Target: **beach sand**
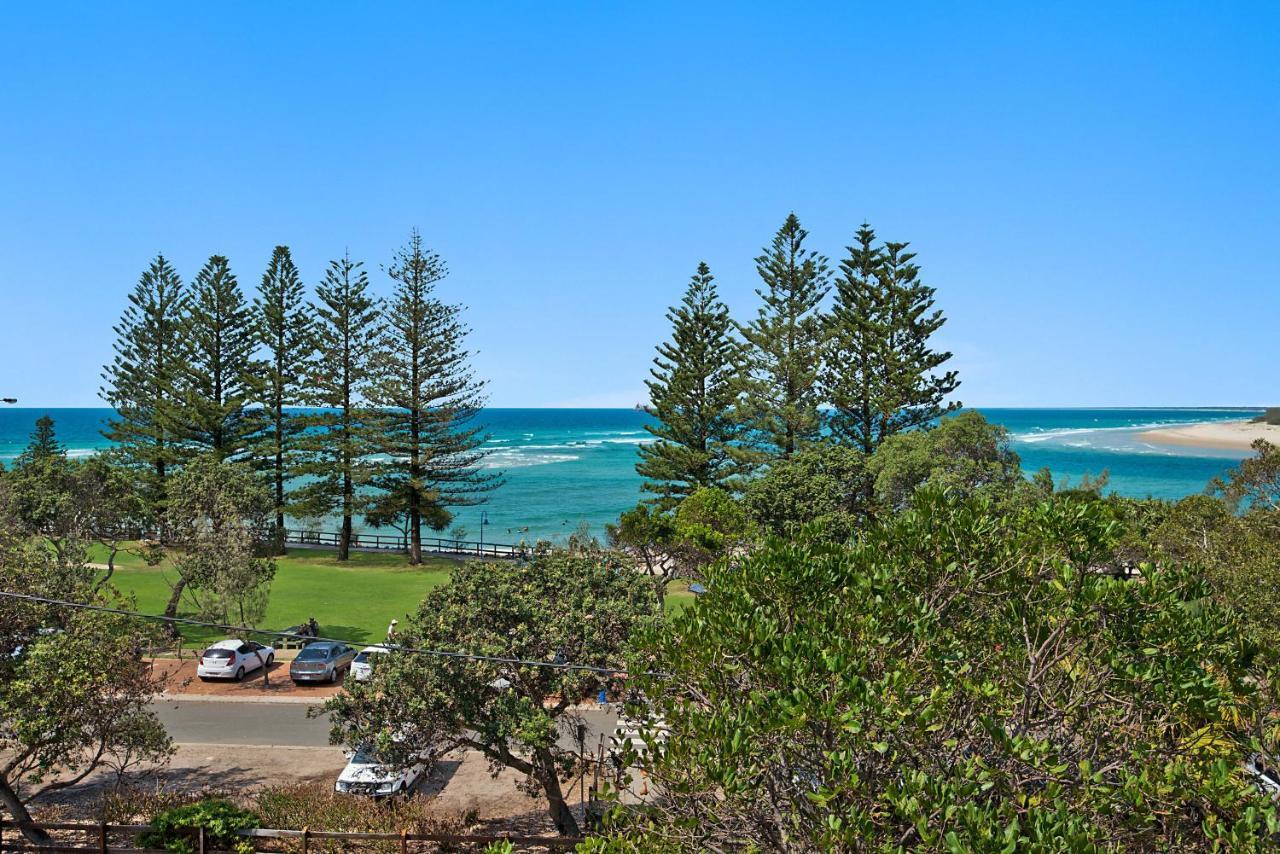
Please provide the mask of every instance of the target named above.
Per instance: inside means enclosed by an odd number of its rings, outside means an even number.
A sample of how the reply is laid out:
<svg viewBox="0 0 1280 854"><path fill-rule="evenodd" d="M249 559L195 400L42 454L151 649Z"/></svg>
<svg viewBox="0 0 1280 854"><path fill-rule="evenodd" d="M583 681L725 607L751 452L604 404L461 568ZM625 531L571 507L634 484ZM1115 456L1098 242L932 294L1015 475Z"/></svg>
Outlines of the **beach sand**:
<svg viewBox="0 0 1280 854"><path fill-rule="evenodd" d="M1270 425L1243 420L1199 423L1146 431L1140 434L1140 438L1150 443L1230 450L1249 450L1254 440L1263 439L1280 447L1280 425Z"/></svg>

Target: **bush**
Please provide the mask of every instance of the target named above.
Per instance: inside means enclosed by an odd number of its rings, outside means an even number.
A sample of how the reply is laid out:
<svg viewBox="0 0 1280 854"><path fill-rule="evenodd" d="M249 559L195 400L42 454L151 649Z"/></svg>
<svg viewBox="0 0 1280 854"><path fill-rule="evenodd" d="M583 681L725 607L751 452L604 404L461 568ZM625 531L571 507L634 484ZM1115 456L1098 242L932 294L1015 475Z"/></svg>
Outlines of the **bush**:
<svg viewBox="0 0 1280 854"><path fill-rule="evenodd" d="M219 847L252 854L253 845L237 835L237 831L260 827L258 817L252 812L238 807L225 800L205 800L198 803L173 808L156 814L151 820L152 831L139 835L139 846L146 848L159 848L180 854L194 854L197 847L192 829L205 828L207 843Z"/></svg>

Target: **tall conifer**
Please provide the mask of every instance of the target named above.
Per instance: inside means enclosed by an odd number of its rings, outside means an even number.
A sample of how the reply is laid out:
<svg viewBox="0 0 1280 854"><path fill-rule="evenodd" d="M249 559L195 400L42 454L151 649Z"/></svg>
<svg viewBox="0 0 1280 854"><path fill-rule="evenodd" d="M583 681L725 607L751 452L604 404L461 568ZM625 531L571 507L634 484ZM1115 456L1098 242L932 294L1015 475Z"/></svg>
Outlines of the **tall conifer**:
<svg viewBox="0 0 1280 854"><path fill-rule="evenodd" d="M930 349L929 338L946 322L941 311L933 310L935 290L920 282L919 269L905 243L887 243L877 247L875 232L864 223L840 266L834 303L828 318L828 336L822 380L823 393L833 409L829 422L836 438L853 444L869 454L875 451L887 436L930 423L961 404L945 400L960 385L955 371L937 371L952 355Z"/></svg>
<svg viewBox="0 0 1280 854"><path fill-rule="evenodd" d="M149 511L156 520L162 520L166 497L166 483L180 457L177 412L179 408L177 385L186 367L187 351L181 334L187 299L180 277L163 255L157 255L129 296L129 303L115 328L114 360L103 369L100 395L115 411L102 434L114 444L113 454L139 477Z"/></svg>
<svg viewBox="0 0 1280 854"><path fill-rule="evenodd" d="M261 377L261 365L252 358L259 342L253 314L225 256L210 256L193 281L183 330L190 353L182 380L184 426L187 438L195 452L212 451L222 458L239 458L247 452L251 436L261 425L246 406L257 398Z"/></svg>
<svg viewBox="0 0 1280 854"><path fill-rule="evenodd" d="M666 316L672 325L672 338L658 346L651 379L645 381L650 393L649 413L660 423L646 428L658 441L639 447L640 460L635 469L645 480L643 489L657 495L656 503L667 508L702 487L717 487L732 490L745 469L740 441L744 430L736 406L742 385L739 362L740 350L732 335L733 324L727 306L720 300L708 265L700 262L679 305L672 307Z"/></svg>
<svg viewBox="0 0 1280 854"><path fill-rule="evenodd" d="M259 465L270 473L275 509L275 547L279 555L284 553L284 530L287 505L286 486L299 452L298 441L302 424L287 409L301 404L307 364L311 358L314 345L311 312L305 302L305 288L287 246L276 246L261 282L259 297L255 300L254 311L259 341L265 348L267 357L263 365L261 398L263 429L255 439L255 452Z"/></svg>
<svg viewBox="0 0 1280 854"><path fill-rule="evenodd" d="M756 318L740 329L749 346L747 353L748 382L746 402L754 438L766 457L790 457L800 446L817 438L820 431L818 373L820 369L823 327L817 308L829 290L828 259L803 247L807 234L794 213L789 215L763 254L756 258L757 271L765 287L756 291L763 301Z"/></svg>
<svg viewBox="0 0 1280 854"><path fill-rule="evenodd" d="M316 289L314 342L315 353L305 385L304 402L321 410L299 418L302 461L295 471L309 480L298 492L295 506L301 515L340 515L338 560L347 561L353 533L353 520L368 503L360 492L370 481L374 468L368 457L376 450L375 435L377 420L367 401L374 360L383 330L377 301L368 293L368 275L346 254L342 259L331 261L322 283Z"/></svg>
<svg viewBox="0 0 1280 854"><path fill-rule="evenodd" d="M421 529L424 519L441 528L448 521L447 507L482 504L484 493L500 484L500 477L483 469L485 433L472 420L484 403L484 382L474 376L464 342L469 330L461 318L462 307L444 303L435 294L435 285L448 274L441 256L425 248L416 228L385 271L397 283L387 311L388 326L380 357L378 382L374 386L371 399L383 409L382 451L387 457L374 484L385 494L379 503L383 516L402 511L408 521L411 564L421 562Z"/></svg>

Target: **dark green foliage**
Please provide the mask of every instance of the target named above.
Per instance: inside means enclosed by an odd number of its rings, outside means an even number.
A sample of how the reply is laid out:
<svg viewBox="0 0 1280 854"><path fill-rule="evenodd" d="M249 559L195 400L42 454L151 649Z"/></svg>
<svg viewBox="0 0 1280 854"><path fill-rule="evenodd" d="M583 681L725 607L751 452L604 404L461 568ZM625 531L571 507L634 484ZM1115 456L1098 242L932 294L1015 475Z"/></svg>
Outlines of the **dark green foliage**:
<svg viewBox="0 0 1280 854"><path fill-rule="evenodd" d="M1005 495L1023 483L1019 457L1009 447L1007 431L1002 426L989 423L978 411L969 410L942 419L934 429L909 431L888 437L868 461L868 471L874 478L876 500L883 506L898 509L909 504L915 491L926 483L937 488L966 495L972 494Z"/></svg>
<svg viewBox="0 0 1280 854"><path fill-rule="evenodd" d="M259 296L253 304L258 340L266 348L267 357L262 367L261 402L263 406L263 429L255 439L253 448L258 466L268 471L272 483L276 508L276 554L283 554L285 515L287 505L286 486L298 461L301 421L285 410L302 405L307 383L307 366L311 363L314 345L311 312L305 302L305 289L287 246L276 246L261 282Z"/></svg>
<svg viewBox="0 0 1280 854"><path fill-rule="evenodd" d="M237 625L255 625L264 616L270 584L275 572L275 562L267 556L274 546L273 503L270 492L247 464L226 460L211 451L193 458L173 480L174 489L168 510L168 523L172 538L181 550L176 554L173 567L178 576L165 615L174 616L182 593L187 593L200 616L226 623L234 620Z"/></svg>
<svg viewBox="0 0 1280 854"><path fill-rule="evenodd" d="M65 458L65 449L56 438L54 419L47 415L43 415L38 418L28 444L16 462L20 465L25 464L37 463L57 458Z"/></svg>
<svg viewBox="0 0 1280 854"><path fill-rule="evenodd" d="M824 331L818 308L829 288L828 259L803 247L807 234L794 214L790 214L762 255L756 259L757 270L765 287L756 290L763 302L754 320L740 329L746 341L748 385L746 410L758 447L766 457L788 457L819 435L821 398L817 385Z"/></svg>
<svg viewBox="0 0 1280 854"><path fill-rule="evenodd" d="M666 314L672 325L672 339L659 345L648 385L651 403L647 411L660 422L646 428L658 441L640 447L636 470L645 480L643 488L657 496L656 502L667 509L697 489L707 487L733 488L744 470L741 442L745 433L735 405L742 388L739 366L739 347L732 337L732 324L727 307L720 300L708 265L700 263L680 303Z"/></svg>
<svg viewBox="0 0 1280 854"><path fill-rule="evenodd" d="M1235 509L1263 511L1280 511L1280 448L1260 439L1251 444L1256 456L1245 459L1224 478L1215 478L1208 487L1211 492L1218 494Z"/></svg>
<svg viewBox="0 0 1280 854"><path fill-rule="evenodd" d="M117 413L108 423L103 435L115 445L112 453L139 478L145 499L154 515L163 515L167 477L181 457L178 414L180 403L176 388L187 367L187 350L182 329L187 300L179 275L162 255L158 255L141 277L129 298L129 304L113 330L116 336L114 361L103 369L100 395Z"/></svg>
<svg viewBox="0 0 1280 854"><path fill-rule="evenodd" d="M1106 502L1058 499L1006 513L981 499L959 499L926 489L908 511L870 529L849 548L773 541L732 565L711 569L705 597L652 632L638 661L671 677L634 680L670 729L670 738L648 763L648 808L621 819L615 850L701 850L729 839L766 850L924 850L937 851L1268 850L1279 827L1275 805L1255 788L1240 766L1269 723L1271 673L1239 614L1214 602L1204 577L1171 564L1132 583L1092 571L1111 560L1120 532Z"/></svg>
<svg viewBox="0 0 1280 854"><path fill-rule="evenodd" d="M193 281L182 329L189 355L181 381L185 438L195 452L212 451L222 458L242 458L249 449L251 436L261 425L247 407L250 402L259 398L262 366L252 357L259 343L254 315L224 256L210 256Z"/></svg>
<svg viewBox="0 0 1280 854"><path fill-rule="evenodd" d="M483 503L485 493L501 484L499 476L483 468L485 433L472 420L485 402L483 381L477 379L469 365L470 354L463 346L470 329L461 320L462 307L445 303L435 295L435 285L448 274L440 256L426 248L416 229L386 271L397 284L387 310L387 330L381 348L376 381L370 391L370 400L383 409L379 451L387 457L373 483L382 493L382 513L404 512L408 522L411 563L421 563L421 530L424 519L440 520L446 508Z"/></svg>
<svg viewBox="0 0 1280 854"><path fill-rule="evenodd" d="M307 405L322 409L297 420L306 432L297 437L301 458L294 471L307 477L309 482L299 490L294 504L297 514L304 516L338 515L340 519L339 560L348 559L354 519L368 505L361 495L361 490L368 486L374 471L369 458L376 448L378 419L367 402L382 330L378 303L368 292L368 278L360 263L345 257L331 261L322 284L317 287L317 304L313 306L315 355L302 397Z"/></svg>
<svg viewBox="0 0 1280 854"><path fill-rule="evenodd" d="M236 851L252 851L253 847L248 839L237 835L238 831L260 827L258 816L251 811L239 808L225 800L215 799L170 809L157 814L149 822L153 830L138 837L138 844L145 848L159 848L180 854L194 854L197 850L197 836L192 831L204 827L206 845Z"/></svg>
<svg viewBox="0 0 1280 854"><path fill-rule="evenodd" d="M929 349L929 338L946 322L940 311L933 311L934 289L923 284L906 243L886 243L876 247L874 231L865 223L859 230L836 279L836 297L827 321L828 333L821 384L825 399L835 409L829 420L833 434L871 454L888 436L927 425L943 414L959 407L959 403L945 400L959 385L955 371L937 373L952 354Z"/></svg>
<svg viewBox="0 0 1280 854"><path fill-rule="evenodd" d="M559 781L573 762L574 752L558 745L557 726L581 700L594 696L601 686L601 676L588 671L512 665L391 652L375 670L371 681L347 685L347 693L331 699L326 706L334 722L334 738L353 746L368 743L393 760L407 749L467 747L482 752L496 768L505 766L529 777L529 794L546 798L550 815L562 833L576 834L578 827L565 802ZM429 592L413 619L402 625L398 639L407 646L482 654L544 662L569 662L611 668L619 662L634 628L656 612L650 584L600 553L547 552L524 564L461 563L447 582Z"/></svg>
<svg viewBox="0 0 1280 854"><path fill-rule="evenodd" d="M873 512L869 498L875 479L869 472L865 455L857 448L829 443L819 443L799 451L789 459L774 461L764 473L749 484L743 494L743 502L751 517L767 532L779 536L807 536L834 542L845 542L866 524Z"/></svg>

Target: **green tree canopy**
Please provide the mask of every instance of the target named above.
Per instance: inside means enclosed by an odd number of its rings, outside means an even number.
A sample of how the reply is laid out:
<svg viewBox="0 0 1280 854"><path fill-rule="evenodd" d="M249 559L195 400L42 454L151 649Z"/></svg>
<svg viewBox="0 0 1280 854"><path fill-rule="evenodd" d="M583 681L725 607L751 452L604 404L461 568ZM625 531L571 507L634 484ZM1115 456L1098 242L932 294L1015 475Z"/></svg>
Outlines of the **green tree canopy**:
<svg viewBox="0 0 1280 854"><path fill-rule="evenodd" d="M887 437L928 424L940 416L959 407L959 403L945 401L959 385L955 371L937 372L952 356L930 348L929 339L946 322L941 312L933 309L935 290L919 280L919 269L905 243L885 243L877 247L875 232L865 223L859 230L836 279L834 304L826 320L827 333L821 386L825 399L834 408L828 422L835 436L871 454Z"/></svg>
<svg viewBox="0 0 1280 854"><path fill-rule="evenodd" d="M793 212L788 216L763 254L756 258L756 268L764 286L756 291L762 301L756 317L740 329L747 344L746 355L748 382L746 410L756 443L767 458L792 456L804 443L817 439L821 425L819 406L822 401L817 384L824 332L818 308L829 289L828 259L803 247L808 235Z"/></svg>
<svg viewBox="0 0 1280 854"><path fill-rule="evenodd" d="M705 597L652 632L637 660L670 678L642 677L635 682L669 729L669 739L650 739L650 800L620 816L618 850L702 850L726 840L770 850L1267 850L1278 827L1276 806L1256 788L1241 766L1271 722L1270 665L1237 613L1212 601L1203 575L1171 565L1131 583L1091 571L1108 560L1119 533L1105 502L1059 499L1005 513L983 499L951 497L926 489L909 510L871 528L851 547L773 541L730 567L712 568Z"/></svg>
<svg viewBox="0 0 1280 854"><path fill-rule="evenodd" d="M370 400L383 409L379 433L384 460L373 484L384 493L381 502L383 515L402 509L409 521L410 563L421 563L421 530L424 519L441 520L439 509L482 503L487 492L501 484L500 476L484 467L486 433L473 420L485 401L484 382L476 377L469 363L471 354L464 346L469 329L462 320L462 306L444 303L435 293L436 284L447 276L447 267L438 254L426 248L417 229L385 270L396 284L387 312L387 325L379 355L377 378L370 391Z"/></svg>
<svg viewBox="0 0 1280 854"><path fill-rule="evenodd" d="M393 651L374 671L371 681L355 684L326 704L334 724L333 738L352 746L374 745L389 758L432 745L444 750L457 746L481 751L496 767L508 767L528 776L531 795L545 798L550 815L562 834L576 835L579 828L566 803L560 783L574 762L574 752L557 744L558 726L575 719L573 705L599 691L606 677L586 670L504 664ZM549 663L573 663L609 669L619 664L633 630L656 612L648 581L599 553L542 552L527 564L465 563L454 569L448 582L429 591L415 616L402 626L397 639L405 646L494 656Z"/></svg>
<svg viewBox="0 0 1280 854"><path fill-rule="evenodd" d="M963 494L987 493L993 495L1004 495L1023 484L1019 457L1010 447L1006 428L989 422L977 411L969 410L941 420L935 428L910 431L890 436L868 460L868 471L873 476L876 500L889 508L899 509L909 504L915 491L925 484Z"/></svg>
<svg viewBox="0 0 1280 854"><path fill-rule="evenodd" d="M193 459L173 481L174 489L169 508L169 527L177 547L174 564L178 577L165 615L174 616L182 594L187 592L200 615L226 623L234 619L238 625L255 625L264 615L275 563L268 555L272 550L274 504L268 490L247 464L223 460L214 452L208 452Z"/></svg>
<svg viewBox="0 0 1280 854"><path fill-rule="evenodd" d="M129 296L129 303L115 328L114 360L103 369L100 396L116 411L103 433L113 444L112 453L136 474L152 513L160 517L164 511L167 477L182 457L179 413L181 402L177 387L187 368L188 349L183 336L183 321L188 300L181 279L163 255L157 255Z"/></svg>
<svg viewBox="0 0 1280 854"><path fill-rule="evenodd" d="M223 458L242 458L249 449L252 436L261 425L247 407L250 402L259 399L262 365L253 358L259 341L253 313L225 256L210 256L193 281L182 329L189 355L181 381L183 407L182 414L187 440L196 452L211 451Z"/></svg>
<svg viewBox="0 0 1280 854"><path fill-rule="evenodd" d="M658 346L648 385L651 403L648 410L659 422L645 427L657 440L640 446L636 470L645 480L643 489L656 495L658 503L666 509L701 487L733 488L745 470L742 445L745 429L738 412L738 399L742 389L739 346L732 338L732 324L727 307L720 301L709 266L700 262L679 305L672 307L666 316L673 326L671 340Z"/></svg>
<svg viewBox="0 0 1280 854"><path fill-rule="evenodd" d="M302 405L307 384L306 368L312 361L314 347L312 314L305 300L305 288L288 246L275 246L253 307L258 341L266 349L267 357L262 366L261 401L263 408L263 429L254 439L253 449L258 467L268 471L272 482L276 507L275 553L284 554L285 515L288 503L286 490L299 458L303 421L289 413L288 408Z"/></svg>
<svg viewBox="0 0 1280 854"><path fill-rule="evenodd" d="M347 255L330 263L322 283L316 289L317 302L314 306L316 351L304 393L305 403L319 409L297 419L304 431L299 437L301 459L295 471L307 479L296 495L295 509L302 516L338 515L340 522L338 560L348 560L354 520L367 505L367 489L376 468L370 458L377 448L379 420L367 401L374 375L374 364L383 331L378 302L370 295L367 273Z"/></svg>
<svg viewBox="0 0 1280 854"><path fill-rule="evenodd" d="M0 598L0 808L19 821L30 821L29 803L43 794L78 784L100 767L121 770L167 757L170 748L167 736L149 706L158 688L138 654L151 637L139 623L118 617ZM126 605L115 591L99 582L98 571L82 563L83 548L69 547L56 552L3 511L10 505L7 479L0 479L0 590L115 607ZM31 842L49 842L45 832L30 828L23 833Z"/></svg>
<svg viewBox="0 0 1280 854"><path fill-rule="evenodd" d="M872 503L867 499L873 490L874 478L868 471L866 456L858 448L832 443L819 443L799 451L789 459L773 461L765 472L750 482L743 493L743 502L750 516L767 532L779 536L796 536L807 527L806 535L835 542L845 542L854 536L872 516Z"/></svg>

